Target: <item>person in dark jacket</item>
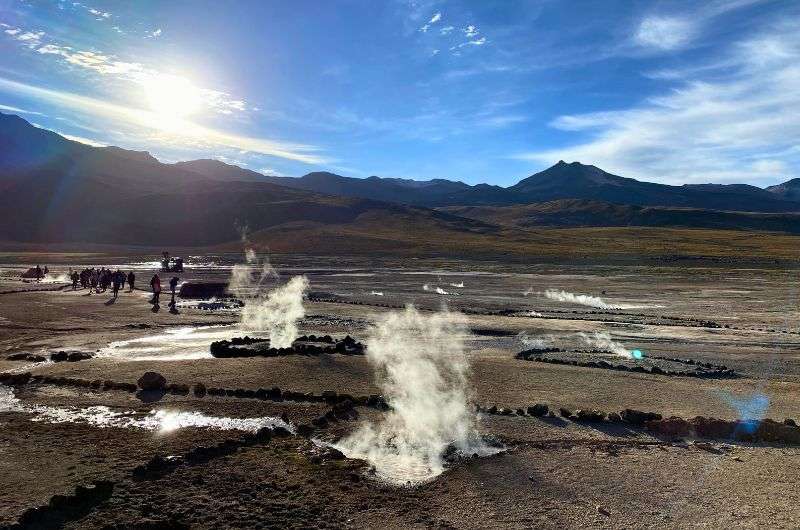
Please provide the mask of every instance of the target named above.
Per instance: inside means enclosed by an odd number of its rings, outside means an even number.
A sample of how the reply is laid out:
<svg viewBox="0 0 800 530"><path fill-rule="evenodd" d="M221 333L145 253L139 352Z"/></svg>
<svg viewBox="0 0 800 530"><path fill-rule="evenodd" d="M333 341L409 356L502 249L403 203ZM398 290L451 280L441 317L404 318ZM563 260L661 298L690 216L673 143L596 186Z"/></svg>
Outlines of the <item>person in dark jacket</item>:
<svg viewBox="0 0 800 530"><path fill-rule="evenodd" d="M159 304L160 295L161 291L161 282L159 277L157 273L153 275L150 283L153 293L153 297L150 302L151 303L156 306Z"/></svg>
<svg viewBox="0 0 800 530"><path fill-rule="evenodd" d="M130 271L127 276L127 280L129 285L130 292L134 291L135 276L134 272Z"/></svg>

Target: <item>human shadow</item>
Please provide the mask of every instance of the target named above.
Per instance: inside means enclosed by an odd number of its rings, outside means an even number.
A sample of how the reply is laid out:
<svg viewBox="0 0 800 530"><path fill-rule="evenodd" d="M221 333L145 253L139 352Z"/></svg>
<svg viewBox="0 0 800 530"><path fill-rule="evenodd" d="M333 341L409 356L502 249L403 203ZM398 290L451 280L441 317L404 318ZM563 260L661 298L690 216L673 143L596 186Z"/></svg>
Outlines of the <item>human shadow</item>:
<svg viewBox="0 0 800 530"><path fill-rule="evenodd" d="M112 298L105 302L104 305L109 306L115 304L115 303L117 299L112 297Z"/></svg>

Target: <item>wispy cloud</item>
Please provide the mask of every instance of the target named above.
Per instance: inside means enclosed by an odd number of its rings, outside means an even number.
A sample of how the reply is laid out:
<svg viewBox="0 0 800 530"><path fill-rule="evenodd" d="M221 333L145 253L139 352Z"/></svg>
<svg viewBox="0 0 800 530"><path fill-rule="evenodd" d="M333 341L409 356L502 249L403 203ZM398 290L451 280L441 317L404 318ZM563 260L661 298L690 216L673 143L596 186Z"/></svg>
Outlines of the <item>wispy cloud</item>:
<svg viewBox="0 0 800 530"><path fill-rule="evenodd" d="M476 36L480 33L476 26L472 25L467 25L469 26L465 27L463 31L466 36L466 37L471 38Z"/></svg>
<svg viewBox="0 0 800 530"><path fill-rule="evenodd" d="M433 24L438 22L442 19L442 15L441 12L436 12L429 21L429 24Z"/></svg>
<svg viewBox="0 0 800 530"><path fill-rule="evenodd" d="M636 42L643 46L653 47L662 50L674 50L682 47L689 43L697 30L694 22L688 18L674 17L650 16L642 20L636 32L635 37Z"/></svg>
<svg viewBox="0 0 800 530"><path fill-rule="evenodd" d="M0 111L11 112L11 113L22 114L44 116L44 114L40 112L26 110L21 108L7 105L0 104Z"/></svg>
<svg viewBox="0 0 800 530"><path fill-rule="evenodd" d="M172 121L166 124L160 116L146 110L129 107L67 92L47 89L0 78L0 90L57 105L61 108L67 108L110 120L118 127L128 127L134 134L152 131L159 134L161 138L176 145L202 146L207 148L226 147L312 164L323 164L328 160L319 153L319 149L313 146L280 142L263 138L243 136L206 127L187 120Z"/></svg>
<svg viewBox="0 0 800 530"><path fill-rule="evenodd" d="M790 172L800 173L800 112L800 23L790 22L771 28L763 34L734 44L723 61L724 68L711 70L715 74L708 79L702 78L703 68L691 71L678 88L623 110L561 116L550 124L555 128L589 135L588 141L570 147L519 154L515 157L547 164L559 159L589 162L620 174L671 183L694 182L730 182L746 180L751 182L772 183L785 179Z"/></svg>
<svg viewBox="0 0 800 530"><path fill-rule="evenodd" d="M113 55L94 50L81 50L51 39L42 31L25 31L19 28L4 30L16 41L43 56L54 57L73 67L77 67L91 72L136 84L141 88L157 83L161 79L179 79L173 76L168 76L141 63L122 60ZM210 110L226 115L245 112L248 106L245 100L233 97L226 92L209 88L195 86L187 80L180 79L181 85L186 87L187 91L199 99ZM46 37L48 42L44 43Z"/></svg>

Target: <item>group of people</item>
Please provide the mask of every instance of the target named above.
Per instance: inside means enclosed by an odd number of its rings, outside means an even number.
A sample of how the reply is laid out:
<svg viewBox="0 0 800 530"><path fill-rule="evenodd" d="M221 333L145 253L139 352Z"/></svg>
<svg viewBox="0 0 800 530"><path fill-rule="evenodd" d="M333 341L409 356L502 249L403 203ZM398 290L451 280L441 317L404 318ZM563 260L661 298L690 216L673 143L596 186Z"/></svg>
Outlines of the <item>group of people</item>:
<svg viewBox="0 0 800 530"><path fill-rule="evenodd" d="M125 289L126 282L131 293L135 288L136 276L132 270L126 274L118 269L113 271L104 267L98 268L92 267L79 271L70 268L69 275L73 290L80 288L89 290L89 294L105 292L110 289L115 300L118 296L119 292ZM158 311L162 289L160 276L156 272L150 281L150 285L153 295L149 302L153 305L153 312ZM175 299L177 286L180 280L177 276L173 276L168 282L171 295L169 306L171 312L178 312Z"/></svg>
<svg viewBox="0 0 800 530"><path fill-rule="evenodd" d="M80 283L81 288L89 288L89 294L104 292L111 288L114 298L117 297L120 290L124 290L126 282L129 286L130 293L135 289L135 274L131 270L127 275L119 270L113 271L104 267L97 269L93 267L85 269L80 272L70 269L69 275L72 282L73 291L77 289Z"/></svg>
<svg viewBox="0 0 800 530"><path fill-rule="evenodd" d="M161 280L158 274L155 273L150 281L150 285L154 296L151 298L150 303L153 304L153 310L154 312L158 311L161 291L162 291L161 284ZM169 285L171 293L171 300L168 305L172 313L177 313L176 301L175 300L176 290L179 280L178 276L174 276L169 280Z"/></svg>

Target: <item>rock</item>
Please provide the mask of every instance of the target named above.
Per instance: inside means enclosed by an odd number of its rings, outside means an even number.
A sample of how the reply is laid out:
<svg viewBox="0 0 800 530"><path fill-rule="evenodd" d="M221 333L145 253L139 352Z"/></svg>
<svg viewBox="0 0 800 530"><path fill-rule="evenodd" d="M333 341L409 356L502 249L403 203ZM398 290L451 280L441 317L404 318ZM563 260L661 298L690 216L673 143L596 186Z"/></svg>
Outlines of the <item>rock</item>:
<svg viewBox="0 0 800 530"><path fill-rule="evenodd" d="M278 437L286 437L291 436L291 432L287 429L281 426L277 426L272 429L273 431L273 436Z"/></svg>
<svg viewBox="0 0 800 530"><path fill-rule="evenodd" d="M66 360L69 362L74 362L91 359L94 356L90 353L81 351L72 351L74 352L69 352Z"/></svg>
<svg viewBox="0 0 800 530"><path fill-rule="evenodd" d="M707 418L699 416L690 420L694 430L698 436L707 438L726 439L730 438L734 432L735 426L734 422L730 422L714 418Z"/></svg>
<svg viewBox="0 0 800 530"><path fill-rule="evenodd" d="M671 417L669 418L660 420L648 421L644 424L647 430L655 434L670 437L685 437L691 435L693 431L692 426L689 422L679 417Z"/></svg>
<svg viewBox="0 0 800 530"><path fill-rule="evenodd" d="M193 388L193 392L196 397L200 397L201 398L205 396L207 392L207 390L204 384L200 383L196 383Z"/></svg>
<svg viewBox="0 0 800 530"><path fill-rule="evenodd" d="M37 362L41 362L46 361L45 357L27 352L20 352L18 353L12 354L6 357L7 360L12 361L20 361Z"/></svg>
<svg viewBox="0 0 800 530"><path fill-rule="evenodd" d="M786 419L785 419L783 423L788 426L797 427L797 424L794 419L788 418Z"/></svg>
<svg viewBox="0 0 800 530"><path fill-rule="evenodd" d="M602 515L607 516L607 517L611 515L610 511L609 511L601 505L597 505L596 508L597 512Z"/></svg>
<svg viewBox="0 0 800 530"><path fill-rule="evenodd" d="M571 410L567 409L568 408L561 407L559 410L560 415L565 418L571 418L573 414Z"/></svg>
<svg viewBox="0 0 800 530"><path fill-rule="evenodd" d="M322 450L320 455L323 459L330 460L343 460L347 457L339 450L332 447L327 447Z"/></svg>
<svg viewBox="0 0 800 530"><path fill-rule="evenodd" d="M148 391L164 390L166 386L166 380L164 376L159 373L151 371L148 371L139 378L137 382L138 386L143 390Z"/></svg>
<svg viewBox="0 0 800 530"><path fill-rule="evenodd" d="M315 430L313 426L305 424L302 424L297 427L297 434L305 438L310 438L313 434Z"/></svg>
<svg viewBox="0 0 800 530"><path fill-rule="evenodd" d="M582 422L592 422L590 423L600 422L604 421L605 417L605 413L601 411L595 410L582 410L582 409L575 412L574 415L576 420Z"/></svg>
<svg viewBox="0 0 800 530"><path fill-rule="evenodd" d="M66 361L68 357L68 353L64 351L61 351L57 352L52 352L50 355L50 360L54 362L59 362Z"/></svg>
<svg viewBox="0 0 800 530"><path fill-rule="evenodd" d="M662 415L650 412L644 412L633 409L626 409L621 411L620 415L623 422L636 426L643 426L646 422L656 420L662 419Z"/></svg>
<svg viewBox="0 0 800 530"><path fill-rule="evenodd" d="M612 423L621 423L622 419L619 413L615 412L609 412L607 416L607 421L608 421Z"/></svg>
<svg viewBox="0 0 800 530"><path fill-rule="evenodd" d="M549 409L548 405L544 404L538 404L538 403L530 407L528 407L527 411L529 415L537 417L542 417L548 414Z"/></svg>

